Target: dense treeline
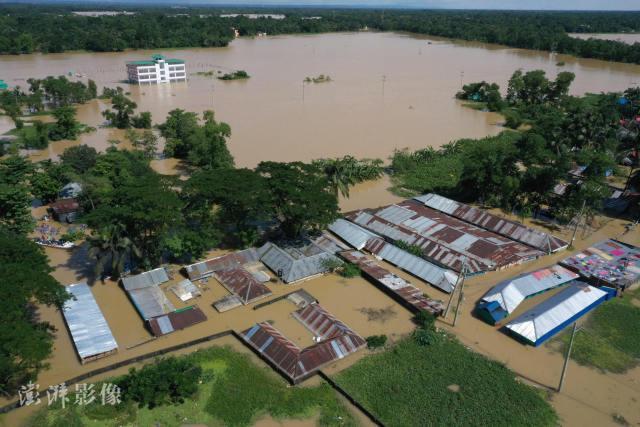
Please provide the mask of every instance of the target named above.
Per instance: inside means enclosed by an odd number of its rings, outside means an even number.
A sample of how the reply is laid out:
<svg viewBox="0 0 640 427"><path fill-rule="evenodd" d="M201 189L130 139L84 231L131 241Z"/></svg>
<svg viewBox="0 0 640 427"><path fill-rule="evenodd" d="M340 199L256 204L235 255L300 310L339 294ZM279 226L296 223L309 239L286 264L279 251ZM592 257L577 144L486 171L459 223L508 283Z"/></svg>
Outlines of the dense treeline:
<svg viewBox="0 0 640 427"><path fill-rule="evenodd" d="M468 84L455 96L459 98L475 101L507 117L506 125L514 129L482 140L463 139L446 145L437 150L429 148L413 152L399 151L394 154L392 164L398 191L412 193L437 192L461 199L519 211L524 216L534 214L544 208L561 220L571 220L579 211L591 216L603 208L603 201L612 194L607 176L621 172L621 165L631 169L622 174L621 179L629 178L624 190L639 186L637 180L640 174L634 173L640 166L640 89L630 88L622 94L614 93L574 97L569 95L570 86L575 76L571 73L559 73L555 80L549 80L542 70L524 72L518 69L511 77L504 99L498 85L485 82ZM579 177L572 178L569 172L579 167ZM557 184L563 184L563 190L556 189Z"/></svg>
<svg viewBox="0 0 640 427"><path fill-rule="evenodd" d="M0 19L0 53L60 52L67 50L118 51L125 49L226 46L233 38L233 27L242 35L252 36L262 32L269 34L315 33L369 29L384 31L406 31L437 36L501 44L513 47L545 50L585 57L640 64L640 42L633 45L607 40L580 40L568 36L567 32L640 32L640 12L588 12L447 11L305 10L285 9L286 19L250 19L246 17L220 18L221 9L186 9L177 14L175 9L140 9L136 14L94 17L72 15L69 8L56 7L27 8L7 5Z"/></svg>

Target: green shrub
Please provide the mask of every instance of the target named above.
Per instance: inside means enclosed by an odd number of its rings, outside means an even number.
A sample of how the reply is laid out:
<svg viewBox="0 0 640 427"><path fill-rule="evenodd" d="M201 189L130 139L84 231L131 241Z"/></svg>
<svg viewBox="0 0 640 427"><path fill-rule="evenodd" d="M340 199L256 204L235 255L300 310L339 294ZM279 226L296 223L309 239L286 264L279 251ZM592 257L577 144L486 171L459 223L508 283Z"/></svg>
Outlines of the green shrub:
<svg viewBox="0 0 640 427"><path fill-rule="evenodd" d="M395 246L408 252L416 256L420 257L424 254L422 248L416 245L410 244L406 242L401 240L398 240L394 242Z"/></svg>
<svg viewBox="0 0 640 427"><path fill-rule="evenodd" d="M182 403L185 398L193 396L197 390L202 373L202 368L187 358L168 357L153 364L145 365L141 370L131 369L128 375L119 380L118 385L122 389L122 394L125 399L137 402L140 408L146 406L150 408L165 404L176 403Z"/></svg>
<svg viewBox="0 0 640 427"><path fill-rule="evenodd" d="M352 263L344 263L342 267L340 269L340 273L339 273L342 277L349 278L357 277L361 275L361 271L359 267L356 265Z"/></svg>
<svg viewBox="0 0 640 427"><path fill-rule="evenodd" d="M387 336L385 335L374 335L366 338L367 346L370 349L374 349L382 347L386 344L387 340Z"/></svg>
<svg viewBox="0 0 640 427"><path fill-rule="evenodd" d="M419 311L414 317L414 322L421 328L428 331L435 331L435 316L431 313L424 310Z"/></svg>

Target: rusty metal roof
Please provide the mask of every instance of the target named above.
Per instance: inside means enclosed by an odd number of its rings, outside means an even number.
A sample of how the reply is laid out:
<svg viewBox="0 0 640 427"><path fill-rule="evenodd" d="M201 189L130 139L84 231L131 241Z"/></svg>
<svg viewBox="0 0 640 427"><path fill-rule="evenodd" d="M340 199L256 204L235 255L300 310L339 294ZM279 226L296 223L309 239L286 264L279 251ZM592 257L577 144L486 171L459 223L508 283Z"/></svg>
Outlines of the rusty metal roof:
<svg viewBox="0 0 640 427"><path fill-rule="evenodd" d="M260 282L249 272L243 268L228 268L230 269L219 270L214 273L214 277L228 290L239 297L244 305L248 304L260 299L268 296L272 293L264 284Z"/></svg>
<svg viewBox="0 0 640 427"><path fill-rule="evenodd" d="M419 311L424 310L436 315L440 315L443 311L443 306L441 302L427 297L422 291L414 286L409 282L392 273L378 264L366 257L363 253L356 251L346 251L339 254L346 260L357 265L365 275L404 301L409 305Z"/></svg>
<svg viewBox="0 0 640 427"><path fill-rule="evenodd" d="M196 280L211 276L216 271L224 269L237 267L247 264L254 263L259 261L259 255L255 248L250 248L240 251L227 254L214 258L189 265L185 267L185 269L191 281Z"/></svg>
<svg viewBox="0 0 640 427"><path fill-rule="evenodd" d="M77 200L73 198L69 198L65 199L60 199L49 204L50 209L57 214L62 214L75 212L79 210L79 204Z"/></svg>
<svg viewBox="0 0 640 427"><path fill-rule="evenodd" d="M317 304L311 304L293 313L295 317L313 333L321 337L321 341L302 350L268 322L259 323L241 333L242 338L259 353L270 362L284 375L294 383L298 383L318 371L322 366L345 357L357 351L367 345L365 340Z"/></svg>
<svg viewBox="0 0 640 427"><path fill-rule="evenodd" d="M148 321L149 326L154 336L160 336L168 334L177 330L180 330L193 325L207 320L206 316L197 306L191 306L183 309L172 312L165 315L153 318Z"/></svg>
<svg viewBox="0 0 640 427"><path fill-rule="evenodd" d="M553 253L568 247L568 243L561 239L541 231L527 227L523 224L500 217L484 210L449 199L433 193L430 193L425 195L413 198L418 201L431 208L445 213L449 215L500 235L522 243L539 250L548 253Z"/></svg>
<svg viewBox="0 0 640 427"><path fill-rule="evenodd" d="M467 272L471 274L495 270L539 257L545 253L518 242L450 216L442 212L426 207L423 203L413 200L408 200L401 203L377 209L346 213L346 218L364 228L394 242L401 241L421 248L424 258L457 271L461 271L465 260Z"/></svg>

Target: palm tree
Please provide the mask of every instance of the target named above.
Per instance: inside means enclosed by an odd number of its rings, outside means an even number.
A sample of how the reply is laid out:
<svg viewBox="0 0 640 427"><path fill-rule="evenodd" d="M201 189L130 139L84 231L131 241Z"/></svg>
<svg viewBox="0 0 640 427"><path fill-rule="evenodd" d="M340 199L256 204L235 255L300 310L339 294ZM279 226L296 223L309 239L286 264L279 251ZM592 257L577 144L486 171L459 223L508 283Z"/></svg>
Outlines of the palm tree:
<svg viewBox="0 0 640 427"><path fill-rule="evenodd" d="M127 261L130 261L133 254L137 257L141 257L141 251L126 234L124 226L120 224L110 224L99 230L97 234L88 238L90 247L89 252L90 257L96 257L96 261L95 272L97 277L101 277L108 267L110 272L114 278L119 278L124 271Z"/></svg>
<svg viewBox="0 0 640 427"><path fill-rule="evenodd" d="M382 174L382 161L378 159L372 160L367 159L359 160L351 156L346 156L342 158L315 160L313 163L325 173L330 185L336 196L340 193L344 197L349 197L349 188L355 184L368 180L380 178Z"/></svg>

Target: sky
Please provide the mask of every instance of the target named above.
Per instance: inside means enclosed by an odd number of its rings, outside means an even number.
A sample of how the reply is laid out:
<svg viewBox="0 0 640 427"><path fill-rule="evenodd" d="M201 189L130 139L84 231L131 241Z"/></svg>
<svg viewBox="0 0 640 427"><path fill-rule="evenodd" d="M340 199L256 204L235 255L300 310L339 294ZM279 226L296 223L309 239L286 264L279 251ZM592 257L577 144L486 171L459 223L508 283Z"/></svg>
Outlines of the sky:
<svg viewBox="0 0 640 427"><path fill-rule="evenodd" d="M84 0L83 3L125 3L146 5L154 3L170 3L177 6L195 4L254 6L314 6L337 7L379 7L402 8L439 9L490 9L527 10L640 10L640 0ZM44 2L71 2L74 0L40 0ZM17 0L0 0L0 4L13 2ZM26 0L33 3L39 3L39 0Z"/></svg>

